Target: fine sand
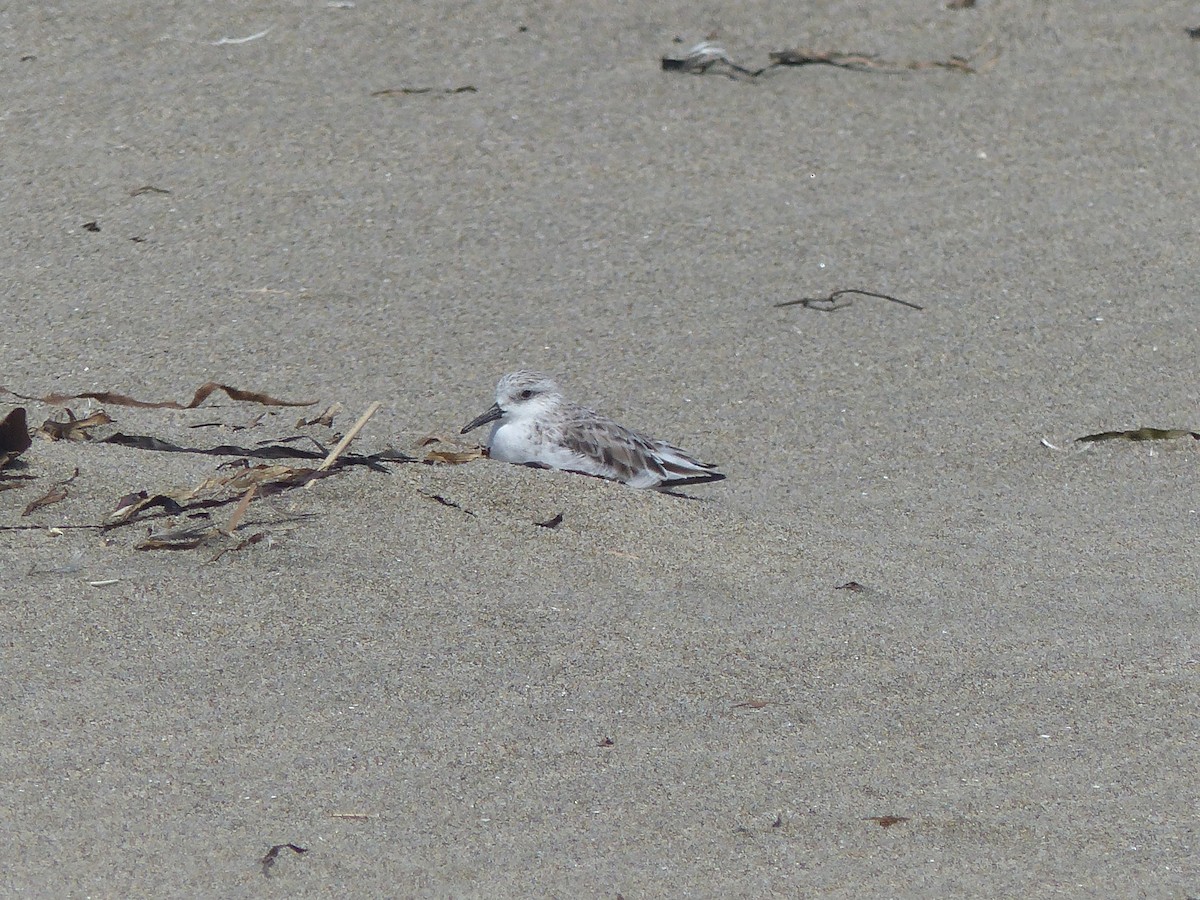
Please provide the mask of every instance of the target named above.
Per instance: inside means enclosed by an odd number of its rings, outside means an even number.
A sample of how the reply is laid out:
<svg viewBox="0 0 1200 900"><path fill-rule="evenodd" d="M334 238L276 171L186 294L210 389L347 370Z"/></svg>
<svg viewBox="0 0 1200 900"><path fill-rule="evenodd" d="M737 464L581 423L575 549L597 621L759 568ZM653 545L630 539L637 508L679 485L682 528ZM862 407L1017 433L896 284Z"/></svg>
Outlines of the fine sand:
<svg viewBox="0 0 1200 900"><path fill-rule="evenodd" d="M1198 441L1075 443L1080 435L1148 426L1197 430L1200 119L1200 12L1194 3L896 2L607 3L67 2L3 8L0 386L29 397L102 391L183 404L207 380L315 406L264 406L216 394L194 409L142 409L86 398L56 405L0 394L0 415L23 405L31 424L106 411L90 442L34 440L0 497L4 637L0 647L0 895L7 897L1183 897L1200 894ZM200 449L309 436L328 449L373 401L383 402L348 452L425 454L422 438L456 431L489 405L496 377L521 366L554 372L569 396L720 465L729 480L671 496L489 461L361 466L251 502L237 531L188 550L137 550L151 531L229 523L232 503L100 530L124 495L198 486L235 458L100 443L117 432ZM713 33L735 61L756 68L781 49L873 54L903 71L785 68L753 80L662 71L659 62ZM924 309L862 296L836 312L779 303L845 288L883 292ZM22 511L78 469L64 499L22 516ZM333 428L296 423L341 402Z"/></svg>

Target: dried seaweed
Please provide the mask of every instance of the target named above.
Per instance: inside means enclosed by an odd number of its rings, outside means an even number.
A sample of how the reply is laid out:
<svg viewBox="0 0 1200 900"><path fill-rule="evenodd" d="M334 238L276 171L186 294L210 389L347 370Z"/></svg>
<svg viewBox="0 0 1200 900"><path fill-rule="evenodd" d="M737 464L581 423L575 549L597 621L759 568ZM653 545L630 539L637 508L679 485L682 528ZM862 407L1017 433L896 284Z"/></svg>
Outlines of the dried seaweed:
<svg viewBox="0 0 1200 900"><path fill-rule="evenodd" d="M868 54L852 54L791 49L769 53L773 66L825 65L858 71L871 71L887 74L898 74L908 71L916 71L928 69L947 69L972 74L977 72L967 57L953 55L943 60L915 60L887 61Z"/></svg>
<svg viewBox="0 0 1200 900"><path fill-rule="evenodd" d="M211 381L199 387L190 401L184 404L174 401L143 401L121 394L107 391L85 392L73 395L54 393L41 397L28 396L0 387L0 393L9 394L22 399L57 405L78 399L91 399L106 404L148 409L175 409L180 410L196 408L215 392L223 392L232 400L240 402L250 402L268 406L299 407L314 405L317 401L287 401L278 399L263 393L248 391Z"/></svg>
<svg viewBox="0 0 1200 900"><path fill-rule="evenodd" d="M49 418L42 424L37 433L53 442L61 440L76 441L91 440L90 430L102 425L110 424L114 421L103 410L99 411L84 419L77 419L73 411L67 408L68 422L60 422Z"/></svg>
<svg viewBox="0 0 1200 900"><path fill-rule="evenodd" d="M269 876L270 871L281 851L287 849L298 855L303 855L309 850L292 843L273 845L260 862L262 873L265 876Z"/></svg>
<svg viewBox="0 0 1200 900"><path fill-rule="evenodd" d="M262 464L211 476L194 487L162 491L151 494L145 491L122 497L109 517L106 527L115 528L137 521L140 513L161 506L165 511L157 515L174 515L194 510L216 507L243 500L243 495L252 488L256 488L259 495L267 496L307 484L314 480L334 474L340 469L320 471L313 468Z"/></svg>
<svg viewBox="0 0 1200 900"><path fill-rule="evenodd" d="M839 298L848 294L855 294L882 299L921 311L925 308L915 303L880 293L858 289L839 289L824 297L805 297L774 303L775 308L780 308L798 305L818 311L831 312L846 308L852 305L852 301L848 300L839 302Z"/></svg>
<svg viewBox="0 0 1200 900"><path fill-rule="evenodd" d="M209 448L191 447L174 444L152 436L117 433L98 441L146 451L239 457L250 459L298 459L323 460L328 454L323 451L314 451L286 445L280 441L255 447L248 447L224 444ZM354 454L343 454L339 460L342 466L361 465L376 471L387 471L382 464L416 462L416 459L393 449L389 449L372 455ZM281 440L312 440L304 435Z"/></svg>
<svg viewBox="0 0 1200 900"><path fill-rule="evenodd" d="M422 495L444 506L462 511L467 515L471 517L475 517L475 513L465 508L459 504L439 494L437 494L421 491Z"/></svg>
<svg viewBox="0 0 1200 900"><path fill-rule="evenodd" d="M443 444L447 446L433 449L426 449L420 462L428 464L458 465L486 457L486 451L480 446L465 449L460 445L440 435L429 435L417 443L419 448L428 448L434 445Z"/></svg>
<svg viewBox="0 0 1200 900"><path fill-rule="evenodd" d="M139 550L181 550L194 549L210 541L231 537L240 526L250 503L259 490L260 482L256 481L245 491L224 527L217 526L208 521L150 534L145 540L135 547ZM234 552L261 541L266 535L260 532L218 552L210 561L215 561L227 552ZM118 512L123 515L130 506L122 506ZM196 490L203 489L210 483L206 483Z"/></svg>
<svg viewBox="0 0 1200 900"><path fill-rule="evenodd" d="M25 517L41 509L66 499L68 495L68 485L78 477L80 470L76 467L72 475L62 481L55 483L47 493L31 502L27 505L21 515Z"/></svg>
<svg viewBox="0 0 1200 900"><path fill-rule="evenodd" d="M868 589L863 585L856 581L850 581L833 588L836 590L843 590L855 593L862 593L867 592Z"/></svg>
<svg viewBox="0 0 1200 900"><path fill-rule="evenodd" d="M219 465L216 472L193 486L131 492L120 498L103 524L63 527L108 530L140 522L188 514L192 520L149 534L135 547L140 550L188 550L215 543L226 544L212 559L258 544L267 536L261 531L239 540L234 535L248 525L243 523L254 500L312 484L354 466L366 466L375 471L388 472L386 464L418 461L413 457L390 448L370 455L346 452L352 441L381 405L374 402L331 451L308 435L296 435L259 442L251 446L221 445L214 447L183 446L149 435L114 434L97 441L145 451L195 454L234 458ZM291 402L210 382L199 389L187 405L171 401L150 403L108 391L69 396L57 393L34 400L51 404L78 398L146 408L193 409L213 393L220 390L236 401L289 406L311 405ZM48 420L39 431L51 440L90 440L89 430L112 421L103 410L82 420L67 408L68 422ZM0 424L0 447L10 447L6 462L31 445L23 408L17 409ZM79 474L77 469L71 479L60 482L24 509L26 516L66 498L70 481ZM232 513L223 525L214 523L207 510L232 505ZM340 406L329 406L322 416L329 425ZM28 530L39 526L0 527L0 531ZM295 446L300 442L310 443L317 449Z"/></svg>
<svg viewBox="0 0 1200 900"><path fill-rule="evenodd" d="M265 411L260 413L245 424L231 423L219 421L192 424L187 426L189 429L218 428L236 432L245 430L259 426L267 414Z"/></svg>
<svg viewBox="0 0 1200 900"><path fill-rule="evenodd" d="M981 65L974 64L969 57L953 55L944 59L924 60L884 60L870 54L807 50L799 48L768 52L768 65L755 69L736 63L722 46L711 40L706 40L694 45L683 58L661 57L661 70L693 74L715 73L739 80L755 80L778 68L817 65L881 74L899 74L911 71L943 69L973 74L985 71L993 65L998 57L994 57ZM971 56L977 56L986 44L976 50Z"/></svg>
<svg viewBox="0 0 1200 900"><path fill-rule="evenodd" d="M195 549L210 540L220 536L219 530L209 522L199 524L191 524L151 534L144 540L134 546L138 551L157 550L186 550Z"/></svg>
<svg viewBox="0 0 1200 900"><path fill-rule="evenodd" d="M1075 439L1078 443L1095 443L1113 440L1125 440L1135 442L1170 440L1186 437L1200 440L1200 433L1195 432L1184 429L1166 429L1147 427L1121 431L1107 431L1083 436Z"/></svg>
<svg viewBox="0 0 1200 900"><path fill-rule="evenodd" d="M421 462L429 464L457 465L483 458L485 454L481 447L468 450L435 450L427 451Z"/></svg>
<svg viewBox="0 0 1200 900"><path fill-rule="evenodd" d="M0 423L0 468L7 466L33 444L27 428L26 411L24 407L16 407L8 413Z"/></svg>
<svg viewBox="0 0 1200 900"><path fill-rule="evenodd" d="M266 532L256 532L233 546L224 548L213 556L210 562L215 562L227 553L236 552L243 550L247 547L258 543L267 537Z"/></svg>
<svg viewBox="0 0 1200 900"><path fill-rule="evenodd" d="M373 97L379 97L428 94L453 95L478 92L474 85L464 85L458 87L441 89L430 87L406 87L390 88L373 91L369 96Z"/></svg>
<svg viewBox="0 0 1200 900"><path fill-rule="evenodd" d="M316 425L327 427L333 427L335 416L343 410L343 405L339 402L335 402L329 406L321 413L317 416L310 419L299 419L294 427L298 428Z"/></svg>

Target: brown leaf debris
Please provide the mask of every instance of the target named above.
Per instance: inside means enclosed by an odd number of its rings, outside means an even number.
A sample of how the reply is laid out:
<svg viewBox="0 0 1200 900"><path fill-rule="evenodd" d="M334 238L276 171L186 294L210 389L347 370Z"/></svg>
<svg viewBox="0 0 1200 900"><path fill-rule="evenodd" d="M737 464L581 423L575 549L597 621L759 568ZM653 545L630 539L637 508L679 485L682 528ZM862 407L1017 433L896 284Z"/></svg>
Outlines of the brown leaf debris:
<svg viewBox="0 0 1200 900"><path fill-rule="evenodd" d="M215 392L223 392L234 401L255 403L268 406L299 407L313 405L318 401L287 401L278 399L263 393L248 391L211 381L199 386L190 401L184 404L176 401L144 401L111 391L85 392L73 395L54 393L41 397L30 397L0 387L0 393L7 393L22 399L58 405L77 399L90 399L113 405L150 409L193 409L200 405Z"/></svg>
<svg viewBox="0 0 1200 900"><path fill-rule="evenodd" d="M91 439L90 430L96 427L112 423L113 419L101 410L84 419L77 419L71 410L67 408L68 422L59 422L52 419L47 419L38 430L38 434L52 441L66 440L71 441L83 441Z"/></svg>

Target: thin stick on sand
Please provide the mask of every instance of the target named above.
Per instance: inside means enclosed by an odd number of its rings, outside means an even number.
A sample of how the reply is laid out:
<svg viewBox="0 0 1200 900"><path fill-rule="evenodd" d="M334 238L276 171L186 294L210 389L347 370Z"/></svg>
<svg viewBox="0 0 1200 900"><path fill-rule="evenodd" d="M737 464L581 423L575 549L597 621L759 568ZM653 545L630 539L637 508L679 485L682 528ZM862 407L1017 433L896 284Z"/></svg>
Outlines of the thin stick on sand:
<svg viewBox="0 0 1200 900"><path fill-rule="evenodd" d="M375 401L367 409L341 440L327 456L316 471L321 472L329 469L376 412L382 407L381 401ZM306 490L311 488L315 482L315 478L304 486Z"/></svg>
<svg viewBox="0 0 1200 900"><path fill-rule="evenodd" d="M245 514L248 507L258 489L258 485L254 483L245 493L231 515L229 520L224 530L225 535L232 535L240 523Z"/></svg>

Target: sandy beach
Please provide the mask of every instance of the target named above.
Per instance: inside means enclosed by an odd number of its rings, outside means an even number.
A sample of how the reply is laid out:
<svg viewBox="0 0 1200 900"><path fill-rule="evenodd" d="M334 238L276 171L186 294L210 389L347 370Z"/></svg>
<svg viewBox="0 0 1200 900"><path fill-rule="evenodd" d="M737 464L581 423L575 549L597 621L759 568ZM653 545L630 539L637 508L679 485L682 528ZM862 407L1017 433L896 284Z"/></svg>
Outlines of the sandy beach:
<svg viewBox="0 0 1200 900"><path fill-rule="evenodd" d="M75 441L42 436L0 478L0 837L8 848L0 896L123 897L1110 897L1200 896L1200 439L1076 440L1136 428L1200 430L1197 205L1200 9L1193 3L31 3L4 11L0 417L23 407L31 430L104 411ZM681 497L485 459L436 464L428 454L466 452L486 433L457 431L491 404L496 378L523 367L554 373L571 398L679 445L729 476ZM741 68L757 71L783 50L838 63L775 67L756 78L717 63L708 72L663 71L709 37ZM382 404L325 478L313 469L371 403ZM207 381L305 407L216 394L186 409ZM190 549L153 546L181 527L202 535ZM860 288L847 305L779 304Z"/></svg>

